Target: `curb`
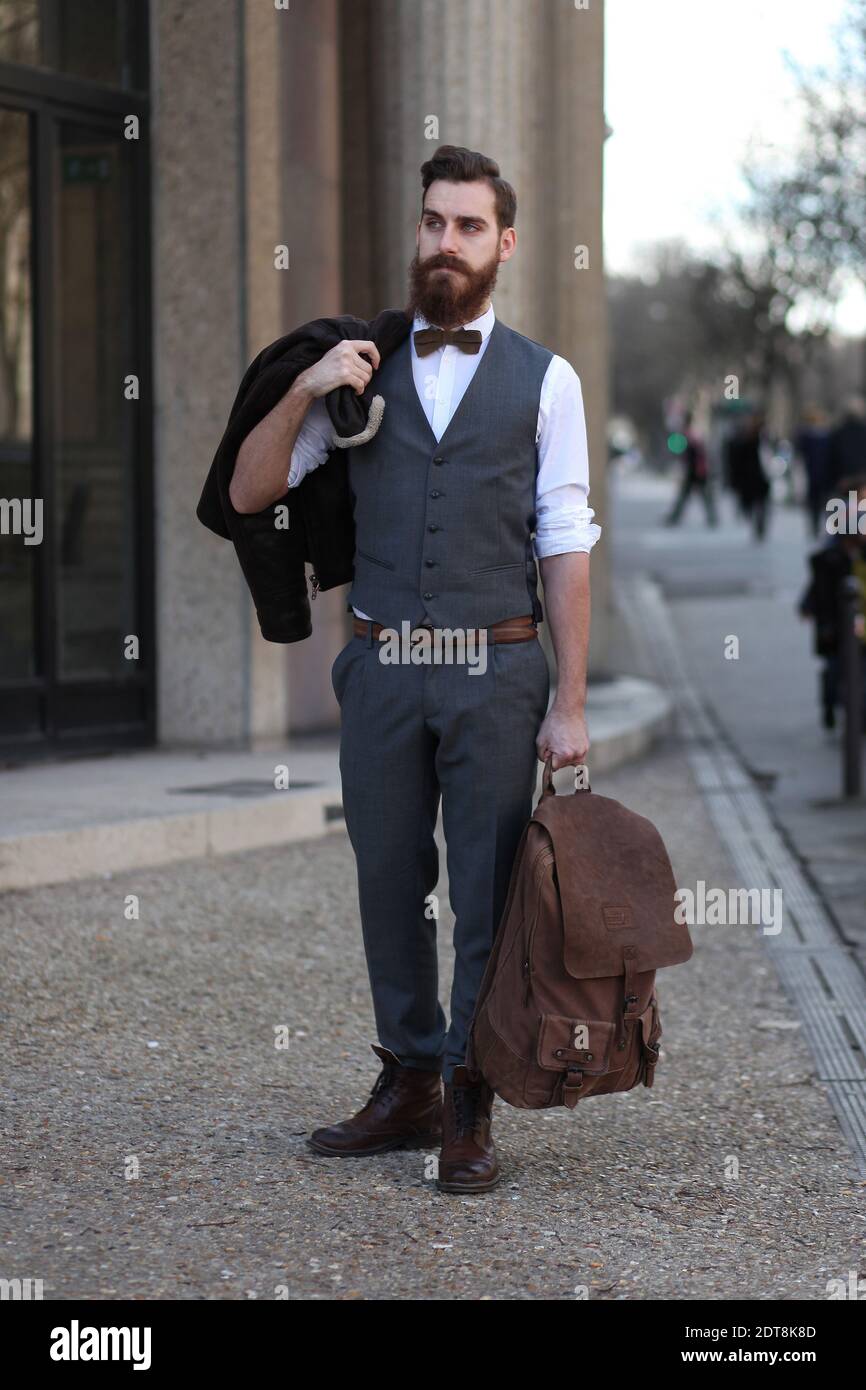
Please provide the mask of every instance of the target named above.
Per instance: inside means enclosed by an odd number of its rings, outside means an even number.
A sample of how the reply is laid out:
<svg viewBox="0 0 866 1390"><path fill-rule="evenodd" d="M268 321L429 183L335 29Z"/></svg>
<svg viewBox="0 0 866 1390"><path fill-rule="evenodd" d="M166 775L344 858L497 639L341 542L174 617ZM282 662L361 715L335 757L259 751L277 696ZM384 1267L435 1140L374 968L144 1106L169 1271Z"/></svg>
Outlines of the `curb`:
<svg viewBox="0 0 866 1390"><path fill-rule="evenodd" d="M125 819L104 813L106 819L54 830L49 828L53 804L62 793L62 785L55 786L45 816L48 826L0 838L0 892L29 889L203 857L218 856L317 838L345 830L339 781L331 782L335 770L329 767L317 786L248 797L232 804L175 812L161 811ZM624 677L589 686L587 708L592 738L589 762L592 777L641 756L670 727L672 703L662 688L646 680ZM554 773L554 784L563 793L573 790L573 768L565 767ZM135 762L130 758L128 776L135 778ZM336 739L328 759L337 762ZM539 762L536 796L540 788L542 768ZM71 775L68 768L57 776ZM219 754L210 760L219 764Z"/></svg>

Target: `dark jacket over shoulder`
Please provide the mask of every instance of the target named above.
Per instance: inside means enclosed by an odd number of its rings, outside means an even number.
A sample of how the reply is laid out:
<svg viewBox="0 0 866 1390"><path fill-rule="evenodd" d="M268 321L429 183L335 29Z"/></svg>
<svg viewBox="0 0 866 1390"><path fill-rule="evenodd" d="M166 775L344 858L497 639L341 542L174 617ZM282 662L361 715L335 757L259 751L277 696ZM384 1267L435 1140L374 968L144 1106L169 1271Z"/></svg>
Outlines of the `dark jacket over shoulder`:
<svg viewBox="0 0 866 1390"><path fill-rule="evenodd" d="M201 523L233 544L256 609L262 636L273 642L295 642L310 636L313 627L304 561L312 563L313 595L352 581L354 560L354 523L345 450L373 438L387 404L376 392L376 372L360 397L349 385L334 389L324 399L334 430L334 448L327 458L276 502L257 514L239 514L231 504L228 492L241 442L286 393L297 376L344 339L372 339L383 361L407 336L412 321L400 310L384 310L369 322L349 316L315 319L264 348L245 372L202 491L196 514Z"/></svg>

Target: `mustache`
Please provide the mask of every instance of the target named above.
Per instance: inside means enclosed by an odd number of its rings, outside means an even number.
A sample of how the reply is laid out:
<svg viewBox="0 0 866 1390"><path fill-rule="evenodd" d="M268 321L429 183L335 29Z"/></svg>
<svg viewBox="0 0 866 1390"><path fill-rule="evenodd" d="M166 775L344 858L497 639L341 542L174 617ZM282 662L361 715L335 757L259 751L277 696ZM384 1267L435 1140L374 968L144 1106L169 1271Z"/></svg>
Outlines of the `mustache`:
<svg viewBox="0 0 866 1390"><path fill-rule="evenodd" d="M437 254L425 261L420 263L420 268L423 272L427 273L438 268L459 270L469 274L469 268L461 262Z"/></svg>

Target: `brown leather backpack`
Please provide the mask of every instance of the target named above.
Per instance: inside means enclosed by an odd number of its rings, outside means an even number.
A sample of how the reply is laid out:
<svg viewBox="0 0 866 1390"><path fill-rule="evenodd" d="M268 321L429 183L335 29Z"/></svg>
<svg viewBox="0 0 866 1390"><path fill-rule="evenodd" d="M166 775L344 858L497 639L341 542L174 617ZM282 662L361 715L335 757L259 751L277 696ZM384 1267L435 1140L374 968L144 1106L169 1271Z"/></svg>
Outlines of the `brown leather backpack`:
<svg viewBox="0 0 866 1390"><path fill-rule="evenodd" d="M662 1031L655 982L655 969L687 961L694 950L686 926L674 921L676 883L665 847L654 824L614 800L581 788L572 795L556 795L550 757L544 767L541 795L518 845L503 915L480 988L470 1028L466 1064L473 1079L483 1078L504 1101L519 1108L574 1107L580 1098L652 1085Z"/></svg>

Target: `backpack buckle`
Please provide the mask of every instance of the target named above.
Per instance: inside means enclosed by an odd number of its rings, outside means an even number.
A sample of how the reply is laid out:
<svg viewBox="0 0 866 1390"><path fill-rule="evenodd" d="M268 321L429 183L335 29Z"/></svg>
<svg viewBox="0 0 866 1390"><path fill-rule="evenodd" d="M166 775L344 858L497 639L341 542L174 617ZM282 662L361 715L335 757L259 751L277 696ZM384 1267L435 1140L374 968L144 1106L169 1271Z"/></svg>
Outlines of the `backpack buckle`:
<svg viewBox="0 0 866 1390"><path fill-rule="evenodd" d="M568 1067L563 1077L561 1089L561 1100L564 1105L573 1109L579 1100L583 1084L583 1073L578 1067Z"/></svg>

